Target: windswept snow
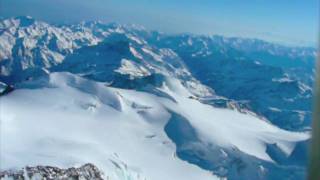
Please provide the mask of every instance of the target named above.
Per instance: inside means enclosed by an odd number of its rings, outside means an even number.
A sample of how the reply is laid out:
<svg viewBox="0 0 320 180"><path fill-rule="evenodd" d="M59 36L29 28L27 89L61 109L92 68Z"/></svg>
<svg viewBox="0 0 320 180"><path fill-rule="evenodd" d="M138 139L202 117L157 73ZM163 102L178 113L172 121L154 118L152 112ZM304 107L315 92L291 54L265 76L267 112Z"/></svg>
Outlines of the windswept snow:
<svg viewBox="0 0 320 180"><path fill-rule="evenodd" d="M109 88L102 84L88 81L70 74L60 73L50 74L48 85L34 89L23 89L17 90L7 96L1 97L1 137L6 137L1 139L1 151L0 156L2 169L17 168L27 165L36 165L40 164L67 167L92 162L102 169L106 175L115 180L132 179L170 180L183 179L197 180L202 179L216 179L210 172L202 170L198 167L187 163L175 157L175 146L167 137L163 131L163 127L170 115L154 96L146 93ZM143 110L150 114L148 119L143 118L140 114ZM137 98L138 96L140 101L131 101Z"/></svg>
<svg viewBox="0 0 320 180"><path fill-rule="evenodd" d="M179 159L175 155L175 146L166 135L164 128L171 116L170 112L175 112L185 117L196 131L201 141L218 145L224 148L236 148L245 153L266 161L274 162L266 152L266 145L271 144L277 144L284 153L289 156L297 142L308 139L309 135L305 133L294 133L280 129L256 117L231 110L215 108L201 103L197 100L188 98L191 94L177 79L168 78L159 90L170 97L158 96L145 92L107 87L103 84L81 78L78 76L67 73L51 73L47 79L21 85L23 88L1 97L1 147L0 156L2 169L22 167L26 165L36 165L41 164L67 167L90 162L95 164L104 171L105 175L117 180L128 179L175 180L179 179L196 180L216 179L216 177L209 172Z"/></svg>
<svg viewBox="0 0 320 180"><path fill-rule="evenodd" d="M296 142L305 140L309 138L309 135L305 133L294 133L280 129L256 117L246 114L239 113L238 111L226 109L218 109L208 105L205 105L196 100L187 98L190 95L178 81L174 80L169 80L169 87L164 91L174 97L178 105L166 102L164 104L172 110L182 115L188 119L191 124L198 132L203 141L212 143L224 147L235 147L248 154L264 160L273 161L266 152L266 144L277 144L286 155L289 156L294 148Z"/></svg>

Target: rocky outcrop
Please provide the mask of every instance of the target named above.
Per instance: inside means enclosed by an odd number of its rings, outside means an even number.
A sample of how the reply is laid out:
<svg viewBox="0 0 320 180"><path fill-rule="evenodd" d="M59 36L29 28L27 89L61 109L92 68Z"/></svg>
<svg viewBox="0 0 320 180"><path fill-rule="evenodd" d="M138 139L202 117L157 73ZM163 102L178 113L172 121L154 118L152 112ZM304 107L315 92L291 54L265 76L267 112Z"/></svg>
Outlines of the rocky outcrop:
<svg viewBox="0 0 320 180"><path fill-rule="evenodd" d="M103 180L103 175L100 171L95 165L91 164L86 164L78 168L73 167L66 169L62 169L57 167L47 166L39 166L31 167L27 166L21 170L9 170L0 172L0 179L3 180L7 179L20 180L30 179L35 180L74 180Z"/></svg>
<svg viewBox="0 0 320 180"><path fill-rule="evenodd" d="M7 94L14 90L13 86L5 84L5 83L0 82L0 96Z"/></svg>

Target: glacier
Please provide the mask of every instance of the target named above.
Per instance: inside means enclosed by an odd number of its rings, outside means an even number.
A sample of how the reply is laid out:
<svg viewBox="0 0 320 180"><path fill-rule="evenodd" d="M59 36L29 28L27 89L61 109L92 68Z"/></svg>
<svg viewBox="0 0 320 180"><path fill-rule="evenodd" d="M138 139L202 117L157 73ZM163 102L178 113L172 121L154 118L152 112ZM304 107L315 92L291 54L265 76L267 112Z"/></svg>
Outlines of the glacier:
<svg viewBox="0 0 320 180"><path fill-rule="evenodd" d="M253 116L242 114L234 110L218 109L189 98L190 94L177 80L169 78L160 89L174 100L144 92L108 87L104 84L91 81L69 73L52 73L45 80L40 78L38 82L33 82L30 90L27 82L23 87L1 98L2 109L2 118L1 125L2 129L1 152L2 168L12 168L27 165L47 164L65 167L89 161L103 169L106 175L116 179L121 179L125 176L153 179L214 179L215 175L187 163L175 157L175 144L169 139L164 130L170 119L175 116L172 112L184 117L195 132L195 137L200 139L192 143L214 144L220 148L221 152L225 152L225 160L229 155L224 151L237 149L242 152L265 161L275 163L266 150L268 144L276 144L287 157L291 154L297 142L303 141L309 138L309 134L289 132L278 128ZM220 154L211 154L215 156Z"/></svg>

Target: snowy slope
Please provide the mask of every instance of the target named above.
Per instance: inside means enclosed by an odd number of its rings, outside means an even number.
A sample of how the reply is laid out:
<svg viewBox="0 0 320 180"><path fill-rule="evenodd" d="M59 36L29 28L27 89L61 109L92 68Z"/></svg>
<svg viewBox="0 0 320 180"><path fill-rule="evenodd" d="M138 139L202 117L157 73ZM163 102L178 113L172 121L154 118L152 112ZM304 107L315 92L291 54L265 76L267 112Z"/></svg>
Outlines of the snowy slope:
<svg viewBox="0 0 320 180"><path fill-rule="evenodd" d="M7 137L1 140L1 165L3 169L28 165L46 164L64 167L87 162L92 162L104 170L106 175L116 179L153 179L210 179L215 178L209 173L174 157L174 146L165 135L162 127L170 115L156 100L152 95L105 87L104 85L82 79L71 74L51 74L46 85L38 89L21 89L7 96L1 98L2 112L6 112L1 118L2 130L2 137ZM144 109L151 113L153 117L149 119L142 118L137 112ZM142 97L138 102L130 101L136 94ZM154 139L148 137L155 135Z"/></svg>
<svg viewBox="0 0 320 180"><path fill-rule="evenodd" d="M190 93L177 79L168 78L159 90L165 95L157 96L147 92L139 92L135 90L126 90L104 86L105 84L83 79L78 76L67 73L54 73L39 80L22 84L19 89L1 98L2 113L1 124L2 137L7 137L1 139L1 168L5 169L30 165L44 164L65 167L91 162L104 170L105 175L117 179L150 179L154 180L197 179L212 179L216 178L211 173L179 159L175 154L177 142L172 142L167 135L165 129L174 116L172 112L185 117L195 131L200 143L211 144L225 151L236 149L243 153L268 162L276 163L266 151L268 144L276 144L287 157L291 154L297 142L308 139L309 135L305 133L295 133L282 130L253 116L242 114L236 111L224 109L218 109L189 98Z"/></svg>

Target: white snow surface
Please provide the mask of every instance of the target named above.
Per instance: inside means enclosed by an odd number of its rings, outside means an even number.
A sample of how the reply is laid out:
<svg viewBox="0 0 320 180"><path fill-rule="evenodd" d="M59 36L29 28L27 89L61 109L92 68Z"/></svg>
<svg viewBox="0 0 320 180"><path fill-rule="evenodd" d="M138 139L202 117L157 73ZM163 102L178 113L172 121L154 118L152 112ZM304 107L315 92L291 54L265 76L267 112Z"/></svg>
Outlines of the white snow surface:
<svg viewBox="0 0 320 180"><path fill-rule="evenodd" d="M180 114L186 118L196 131L203 142L216 144L224 148L236 148L245 153L267 161L273 161L266 152L266 144L275 143L289 156L297 142L308 139L309 133L294 133L280 129L254 116L227 109L219 109L188 98L191 94L177 79L169 78L160 90L168 94L176 100L176 102L164 97L159 97L149 93L108 87L101 83L94 82L69 73L51 73L47 80L33 82L32 87L29 83L21 89L16 90L5 96L0 97L1 109L0 116L1 128L0 165L1 169L20 168L27 165L52 165L62 167L67 167L79 165L89 162L93 163L103 170L104 174L111 179L119 180L128 179L174 180L182 179L189 180L218 179L212 173L181 160L175 156L175 146L164 132L164 128L170 118L169 110Z"/></svg>
<svg viewBox="0 0 320 180"><path fill-rule="evenodd" d="M106 176L113 180L142 179L161 180L165 179L169 180L184 179L196 180L200 178L204 180L215 179L212 173L203 170L196 166L183 161L175 157L175 146L164 133L163 129L170 115L153 95L134 91L123 90L107 87L103 84L89 81L67 73L55 73L50 75L47 87L32 89L20 89L7 96L1 98L1 136L0 159L2 169L19 168L28 165L50 165L62 167L78 166L87 162L91 162L101 168ZM144 109L150 114L149 119L142 118L137 112ZM154 135L154 138L147 138Z"/></svg>

